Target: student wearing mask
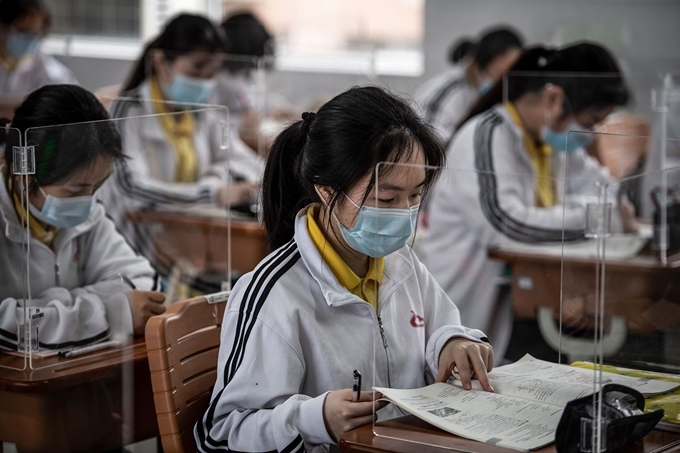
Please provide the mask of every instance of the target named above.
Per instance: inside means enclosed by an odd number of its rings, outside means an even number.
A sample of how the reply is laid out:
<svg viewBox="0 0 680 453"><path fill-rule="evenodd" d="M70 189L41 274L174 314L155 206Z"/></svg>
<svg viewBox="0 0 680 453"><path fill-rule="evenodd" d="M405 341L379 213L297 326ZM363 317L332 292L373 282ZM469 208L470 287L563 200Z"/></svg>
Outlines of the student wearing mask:
<svg viewBox="0 0 680 453"><path fill-rule="evenodd" d="M50 23L50 14L43 0L0 0L0 108L5 116L11 116L13 110L21 101L25 95L47 84L75 83L75 78L68 69L52 57L44 54L39 49L40 43L48 31Z"/></svg>
<svg viewBox="0 0 680 453"><path fill-rule="evenodd" d="M125 86L123 96L130 99L115 101L111 107L112 117L123 118L132 116L176 113L154 117L141 121L122 122L121 131L129 159L126 164L116 166L114 177L106 192L105 203L113 218L127 237L137 246L148 246L149 240L141 229L133 228L125 219L125 212L161 205L189 206L203 203L224 206L251 201L264 166L262 159L231 131L229 149L223 149L221 142L223 134L220 116L213 111L181 112L186 106L167 104L163 101L193 104L206 103L211 96L220 66L220 59L215 56L224 50L224 42L218 29L205 17L183 14L171 20L159 36L146 47ZM226 185L230 178L233 184Z"/></svg>
<svg viewBox="0 0 680 453"><path fill-rule="evenodd" d="M439 136L445 144L449 141L459 124L479 97L485 94L503 75L513 64L520 55L523 44L522 36L507 26L485 31L477 44L465 39L455 43L448 58L454 67L430 80L416 91L415 98L421 113L427 123L434 126Z"/></svg>
<svg viewBox="0 0 680 453"><path fill-rule="evenodd" d="M112 172L114 162L124 160L121 139L104 108L93 95L80 87L69 85L50 85L33 92L18 108L9 127L24 134L29 128L35 147L36 173L28 177L29 206L21 203L24 179L14 174L13 152L6 155L6 164L1 168L0 205L0 274L0 345L17 350L17 324L22 317L18 304L23 306L24 280L20 263L25 262L26 221L30 232L30 252L28 264L30 275L31 307L43 308L44 317L39 320L39 340L41 349L59 349L111 338L122 340L132 334L142 335L148 317L165 312L163 293L151 292L154 272L147 260L137 255L118 232L96 199L98 190ZM4 145L9 149L19 145L19 134L5 133ZM121 281L120 274L126 275L138 290ZM46 128L63 124L71 126Z"/></svg>
<svg viewBox="0 0 680 453"><path fill-rule="evenodd" d="M559 154L565 152L568 130L590 130L614 109L627 103L629 94L620 69L609 51L597 44L581 43L555 50L538 47L526 51L509 72L532 75L508 78L507 103L503 103L503 83L498 83L473 107L466 121L456 134L447 152L450 157L447 171L432 192L428 234L422 244L422 258L437 281L452 299L458 302L463 322L488 333L496 348L498 361L503 360L510 337L513 320L511 300L500 297L496 282L506 264L487 258L488 247L505 240L528 243L561 242L570 241L584 239L585 204L560 201L554 181ZM582 136L571 134L567 174L592 184L611 181L608 173L581 148L587 145ZM563 78L550 73L563 73Z"/></svg>
<svg viewBox="0 0 680 453"><path fill-rule="evenodd" d="M364 382L397 388L415 388L437 381L446 382L455 364L466 388L470 388L471 372L491 392L487 374L493 360L493 351L482 332L461 325L457 309L406 244L413 232L421 196L439 174L424 169L425 162L437 166L444 164L444 151L432 131L405 102L376 87L361 87L340 94L313 113L308 113L278 136L269 156L263 182L263 215L270 242L275 251L235 285L224 317L217 377L210 407L194 428L198 451L213 451L218 446L239 451L317 451L337 442L344 431L373 422L373 394L369 391L362 392L360 402L352 402L351 379L353 369L362 371ZM410 165L384 172L375 180L375 166L383 161ZM395 407L376 402L381 419L401 415ZM378 218L388 222L378 229L373 228ZM373 375L375 356L377 375Z"/></svg>

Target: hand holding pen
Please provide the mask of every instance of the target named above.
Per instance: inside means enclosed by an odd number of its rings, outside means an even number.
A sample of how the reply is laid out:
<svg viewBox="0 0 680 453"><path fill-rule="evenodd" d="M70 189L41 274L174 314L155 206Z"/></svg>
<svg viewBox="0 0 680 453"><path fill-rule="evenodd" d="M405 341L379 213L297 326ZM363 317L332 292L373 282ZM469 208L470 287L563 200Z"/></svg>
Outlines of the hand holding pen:
<svg viewBox="0 0 680 453"><path fill-rule="evenodd" d="M146 323L150 317L156 315L164 313L166 308L163 304L165 301L165 295L159 292L149 291L138 291L131 279L124 274L118 274L121 278L133 291L128 293L127 296L133 320L133 333L136 335L143 335Z"/></svg>
<svg viewBox="0 0 680 453"><path fill-rule="evenodd" d="M378 401L382 396L382 394L369 391L361 391L361 375L356 369L352 377L354 383L352 387L328 393L324 401L323 412L325 425L328 432L335 442L338 440L342 434L353 429L372 423L375 418L374 410L377 411L389 404L385 401Z"/></svg>

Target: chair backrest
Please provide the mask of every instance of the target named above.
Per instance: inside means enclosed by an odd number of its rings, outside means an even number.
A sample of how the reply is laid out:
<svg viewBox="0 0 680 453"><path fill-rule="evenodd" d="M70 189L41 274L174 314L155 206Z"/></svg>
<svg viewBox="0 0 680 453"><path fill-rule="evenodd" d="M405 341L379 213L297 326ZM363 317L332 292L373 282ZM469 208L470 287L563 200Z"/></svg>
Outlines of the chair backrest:
<svg viewBox="0 0 680 453"><path fill-rule="evenodd" d="M209 406L212 387L216 381L221 325L226 303L209 304L203 296L172 304L164 314L150 318L146 326L146 343L155 405L162 445L165 452L196 452L193 435L193 426Z"/></svg>

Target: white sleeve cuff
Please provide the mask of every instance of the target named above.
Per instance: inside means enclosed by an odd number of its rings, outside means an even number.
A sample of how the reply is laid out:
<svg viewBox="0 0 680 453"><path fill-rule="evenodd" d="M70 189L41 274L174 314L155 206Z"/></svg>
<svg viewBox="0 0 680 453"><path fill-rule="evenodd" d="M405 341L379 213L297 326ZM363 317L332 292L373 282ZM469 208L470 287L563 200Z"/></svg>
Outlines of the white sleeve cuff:
<svg viewBox="0 0 680 453"><path fill-rule="evenodd" d="M327 431L324 420L323 409L326 396L330 392L326 392L314 398L310 398L301 404L299 410L299 419L297 428L306 444L318 445L321 444L333 444L335 443Z"/></svg>
<svg viewBox="0 0 680 453"><path fill-rule="evenodd" d="M133 334L133 323L132 314L128 299L125 293L117 293L110 296L101 298L106 312L106 317L111 333L111 339L125 343L129 341Z"/></svg>
<svg viewBox="0 0 680 453"><path fill-rule="evenodd" d="M449 325L441 327L435 331L428 341L426 349L426 361L433 376L438 376L438 360L442 349L447 342L452 338L461 337L476 342L489 342L486 336L481 330L468 328L460 325Z"/></svg>

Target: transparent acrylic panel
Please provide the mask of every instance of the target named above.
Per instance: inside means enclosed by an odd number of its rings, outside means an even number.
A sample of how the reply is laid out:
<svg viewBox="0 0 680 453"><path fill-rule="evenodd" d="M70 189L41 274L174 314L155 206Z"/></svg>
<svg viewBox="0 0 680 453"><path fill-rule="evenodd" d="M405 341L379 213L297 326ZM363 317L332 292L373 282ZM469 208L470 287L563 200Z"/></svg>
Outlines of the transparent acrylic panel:
<svg viewBox="0 0 680 453"><path fill-rule="evenodd" d="M113 103L112 112L117 116L144 114L151 115L140 120L123 118L122 133L128 159L124 166L118 166L105 201L117 223L136 248L149 259L163 278L172 301L193 295L231 287L231 279L251 270L266 253L263 230L257 225L259 184L265 160L237 138L230 124L226 107L194 104L189 111L181 104L147 100L119 99ZM170 128L186 123L187 115L193 120L193 133L190 142L197 158L191 176L184 171L177 141L169 138L168 120L172 120ZM153 114L158 111L168 112L160 116ZM124 206L118 206L121 199L125 201ZM232 256L236 261L232 270Z"/></svg>
<svg viewBox="0 0 680 453"><path fill-rule="evenodd" d="M26 239L30 232L26 216L19 213L26 212L28 204L28 188L35 169L35 163L32 150L23 147L23 137L18 129L8 127L3 130L4 139L0 152L0 163L2 183L1 207L3 223L2 230L5 252L2 258L5 275L0 293L0 310L2 322L0 326L0 369L23 370L28 368L28 361L23 351L36 341L34 332L36 323L30 319L29 310L31 295L29 266L27 255L31 244Z"/></svg>
<svg viewBox="0 0 680 453"><path fill-rule="evenodd" d="M588 425L584 439L593 451L606 451L606 421L602 414L603 404L608 404L606 398L599 398L604 384L613 382L627 385L645 394L655 392L655 381L632 380L618 376L622 374L638 378L654 377L646 371L659 371L678 374L677 352L673 350L673 313L672 290L674 283L669 241L661 239L670 228L668 219L673 191L661 184L665 177L662 172L643 173L643 161L636 166L633 161L632 170L617 179L610 173L607 179L589 178L580 180L578 185L598 194L585 200L572 199L572 203L585 201L585 243L564 246L562 266L562 292L559 342L562 361L591 371L590 391L593 395L594 419ZM616 168L622 161L629 162L631 146L652 142L652 137L639 135L633 129L634 135L605 132L568 132L567 142L583 143L594 142L602 146L598 153ZM650 217L644 214L637 200L653 197L656 208ZM581 168L578 154L567 154L567 165L570 170ZM577 175L568 171L564 186L568 186ZM657 185L648 193L644 181L657 181Z"/></svg>
<svg viewBox="0 0 680 453"><path fill-rule="evenodd" d="M501 374L489 373L490 383L502 396L484 390L482 376L487 373L482 363L501 365L510 351L513 318L523 321L521 336L525 345L537 344L542 337L536 321L538 306L550 306L550 315L559 308L559 286L563 216L562 209L537 206L537 188L545 184L553 189L559 182L551 179L543 181L531 174L516 174L494 168L499 153L489 148L478 152L485 154L484 162L475 158L474 153L458 152L442 169L416 164L380 164L377 170L375 200L371 205L401 210L378 210L373 215L374 230L386 235L383 245L409 234L422 189L419 184L440 173L429 193L429 222L426 230L421 224L406 247L386 257L384 276L394 277L393 266L412 267L420 283L410 285L408 280L398 290L404 293L397 296L390 292L383 298L387 285L381 281L377 286L379 305L374 347L374 374L365 379L393 402L377 412L378 418L372 429L376 436L459 451L474 451L476 441L514 448L535 448L552 442L560 410L546 410L506 393ZM494 348L495 361L482 341L478 358L471 361L460 358L460 344L442 339L444 335L455 336L453 324L482 330ZM526 353L551 361L551 356L529 348L521 348L521 356ZM472 390L465 390L462 386L470 369L475 370L471 382ZM374 256L381 256L392 249L376 246ZM541 422L528 422L522 411L530 412ZM430 424L449 431L452 435L443 435ZM413 437L413 425L425 430ZM492 133L483 122L479 133ZM417 254L411 247L415 239ZM527 445L520 438L531 439ZM493 416L494 422L483 422ZM394 402L399 398L401 409Z"/></svg>
<svg viewBox="0 0 680 453"><path fill-rule="evenodd" d="M650 193L654 187L658 184L654 177L661 175L661 171L680 166L680 148L677 140L680 140L680 74L664 74L661 85L652 90L651 138L644 169L644 173L650 176L642 181L645 193ZM645 217L651 217L654 207L652 200L648 197L643 200L642 211ZM680 181L667 181L667 185L674 185Z"/></svg>
<svg viewBox="0 0 680 453"><path fill-rule="evenodd" d="M678 389L680 385L680 326L678 289L676 229L678 201L675 187L656 186L653 190L655 208L652 218L653 233L643 248L635 255L622 260L611 259L621 248L614 233L601 239L601 254L599 259L601 295L598 301L599 309L595 320L600 331L605 333L597 337L595 360L578 365L594 370L594 380L599 391L607 382L621 383L637 390L645 396L644 412L649 413L663 408L664 414L656 429L675 431L678 429ZM675 167L653 176L659 181L667 181L679 177L680 167ZM602 405L598 400L597 411L598 422L593 426L607 427L607 422ZM620 337L619 347L614 350L607 340L612 330L617 330ZM630 235L640 234L646 224L638 218L632 225ZM628 182L639 184L650 175L642 174L628 178ZM614 192L613 187L608 187L604 194ZM664 250L657 249L660 241L664 246ZM599 451L605 451L606 445L601 445ZM604 439L604 434L595 435Z"/></svg>

